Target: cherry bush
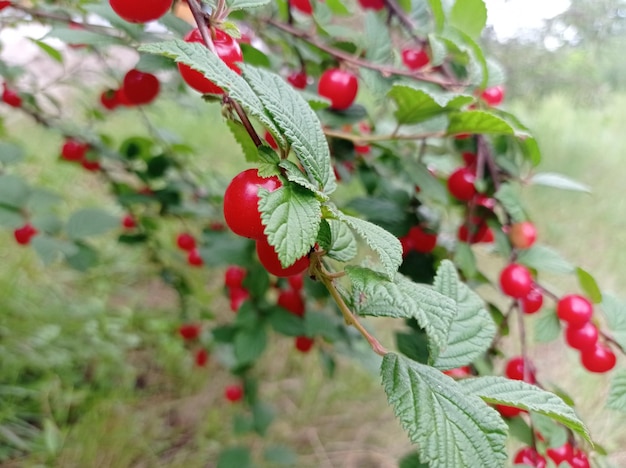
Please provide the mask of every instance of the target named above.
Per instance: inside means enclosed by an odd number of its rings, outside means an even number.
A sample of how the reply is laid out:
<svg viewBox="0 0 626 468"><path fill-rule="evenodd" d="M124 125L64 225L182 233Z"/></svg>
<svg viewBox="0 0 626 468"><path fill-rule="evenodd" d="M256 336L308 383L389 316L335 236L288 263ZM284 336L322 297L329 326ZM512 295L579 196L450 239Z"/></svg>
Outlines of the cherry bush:
<svg viewBox="0 0 626 468"><path fill-rule="evenodd" d="M505 96L501 68L482 53L479 41L487 16L483 0L388 0L344 2L336 0L185 0L0 2L2 28L36 21L49 27L46 38L34 42L54 60L63 63L63 52L47 39L58 39L85 56L100 56L119 46L139 51L140 58L134 68L109 70L118 86L101 90L88 119L101 120L120 107L136 109L151 136L136 135L119 145L61 108L51 111L54 98L27 76L32 71L0 61L3 88L0 118L18 112L65 137L59 158L96 174L126 214L122 219L103 208L82 208L63 220L50 213L50 203L39 203L41 189L13 171L25 151L19 141L0 142L0 224L13 231L16 243L34 248L45 265L59 260L82 272L98 264L97 236L122 227L118 242L144 249L181 300L180 338L191 344L196 364L203 367L214 354L241 382L224 388L225 398L248 408L238 419L237 430L264 433L272 419L258 394L255 367L274 333L290 337L299 353L318 352L331 376L338 348L350 350L364 340L371 349L370 359L379 365L383 391L417 451L401 460L401 466L456 467L498 467L506 465L587 467L604 454L577 415L573 400L560 389L540 381L529 356L525 327L529 315L537 314L543 342L557 338L562 329L567 344L580 353L580 365L594 373L615 372L607 406L620 411L626 409L626 373L613 371L626 343L626 304L600 290L592 276L543 244L518 194L522 183L574 190L586 188L560 174L536 171L542 155L534 138L518 118L501 107ZM166 90L171 93L190 93L221 109L225 126L241 146L241 155L250 166L221 188L185 162L191 148L155 132L142 110ZM216 323L211 306L187 300L195 291L186 279L186 268L227 267L223 281L233 315L230 324ZM395 333L395 343L381 343L367 317L388 317L404 322ZM577 276L582 294L552 291L543 278L553 273ZM505 356L501 340L513 322L520 355ZM166 219L181 226L175 242L168 245L161 232ZM506 454L508 431L524 445L517 453ZM484 265L476 260L476 248L502 259ZM500 292L501 302L481 298L478 289ZM249 453L224 451L240 467ZM185 254L186 265L170 261L173 250ZM186 321L192 307L199 307L201 320Z"/></svg>

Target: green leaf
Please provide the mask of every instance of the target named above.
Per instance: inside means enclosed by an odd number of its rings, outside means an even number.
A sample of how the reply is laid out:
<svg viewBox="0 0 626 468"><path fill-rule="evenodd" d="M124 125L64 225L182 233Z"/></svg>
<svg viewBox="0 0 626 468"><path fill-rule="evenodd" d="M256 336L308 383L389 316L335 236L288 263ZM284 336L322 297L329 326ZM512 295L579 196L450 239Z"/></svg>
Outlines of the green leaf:
<svg viewBox="0 0 626 468"><path fill-rule="evenodd" d="M258 150L244 126L240 123L232 120L227 120L226 123L235 139L239 144L243 152L247 162L257 162L259 159L259 155Z"/></svg>
<svg viewBox="0 0 626 468"><path fill-rule="evenodd" d="M604 292L603 296L602 309L606 317L608 326L613 333L613 338L619 343L622 348L626 349L626 304L612 295Z"/></svg>
<svg viewBox="0 0 626 468"><path fill-rule="evenodd" d="M450 24L467 34L475 39L479 38L486 24L487 18L487 10L483 0L457 0L449 13L449 20Z"/></svg>
<svg viewBox="0 0 626 468"><path fill-rule="evenodd" d="M311 337L320 336L334 342L341 337L338 330L338 320L328 315L328 314L312 310L308 310L305 314L304 318L306 331L305 335Z"/></svg>
<svg viewBox="0 0 626 468"><path fill-rule="evenodd" d="M70 266L78 271L84 272L97 264L99 259L97 251L91 247L87 245L80 244L76 246L78 251L75 254L67 256L66 261Z"/></svg>
<svg viewBox="0 0 626 468"><path fill-rule="evenodd" d="M345 269L352 283L352 299L354 310L357 314L382 317L407 318L415 318L419 324L426 332L429 338L431 359L435 359L440 352L446 346L448 331L457 313L456 305L452 299L426 286L415 283L400 274L396 275L394 282L388 281L383 275L364 268L350 266Z"/></svg>
<svg viewBox="0 0 626 468"><path fill-rule="evenodd" d="M274 246L282 265L286 267L293 264L298 259L308 254L315 242L321 221L321 204L311 192L296 185L285 185L272 192L265 190L259 190L259 207L269 244Z"/></svg>
<svg viewBox="0 0 626 468"><path fill-rule="evenodd" d="M496 327L482 299L465 284L460 281L454 265L448 261L444 261L438 271L434 286L435 290L452 299L456 304L458 312L451 325L448 335L446 348L435 361L434 366L439 369L446 370L468 365L486 351L490 345L496 333Z"/></svg>
<svg viewBox="0 0 626 468"><path fill-rule="evenodd" d="M247 447L231 447L233 448L226 449L221 452L217 461L217 468L253 468L253 466L250 452Z"/></svg>
<svg viewBox="0 0 626 468"><path fill-rule="evenodd" d="M345 215L342 213L338 212L339 218L350 226L369 246L373 250L378 254L386 276L389 280L395 277L395 275L402 261L402 248L399 240L394 236L380 227L372 223L360 219Z"/></svg>
<svg viewBox="0 0 626 468"><path fill-rule="evenodd" d="M239 10L244 9L257 8L268 4L271 0L226 0L226 3L231 11Z"/></svg>
<svg viewBox="0 0 626 468"><path fill-rule="evenodd" d="M286 311L279 307L273 309L269 317L269 324L278 332L287 336L295 336L293 337L304 335L306 330L304 320L300 317Z"/></svg>
<svg viewBox="0 0 626 468"><path fill-rule="evenodd" d="M266 448L263 456L265 461L269 463L272 466L286 466L290 467L297 466L297 455L290 447L275 445L273 445Z"/></svg>
<svg viewBox="0 0 626 468"><path fill-rule="evenodd" d="M555 340L560 336L561 328L560 321L554 309L544 309L535 320L534 327L534 337L536 342L541 343L547 343Z"/></svg>
<svg viewBox="0 0 626 468"><path fill-rule="evenodd" d="M260 435L263 436L266 434L267 430L273 421L275 416L275 412L271 406L262 402L257 401L252 408L254 427L255 431Z"/></svg>
<svg viewBox="0 0 626 468"><path fill-rule="evenodd" d="M110 214L104 210L97 208L83 209L72 214L68 220L65 229L68 236L72 239L80 239L91 236L100 235L120 226L120 221L118 217Z"/></svg>
<svg viewBox="0 0 626 468"><path fill-rule="evenodd" d="M50 237L43 234L40 234L32 238L31 245L45 265L49 265L63 256L70 256L75 255L78 251L78 249L74 243L69 242Z"/></svg>
<svg viewBox="0 0 626 468"><path fill-rule="evenodd" d="M413 452L404 456L399 462L399 468L429 468L429 465L421 463L419 459L419 452Z"/></svg>
<svg viewBox="0 0 626 468"><path fill-rule="evenodd" d="M533 432L529 425L522 418L516 417L514 418L506 418L505 421L509 427L509 435L524 444L528 445L532 445L533 441L534 441Z"/></svg>
<svg viewBox="0 0 626 468"><path fill-rule="evenodd" d="M574 273L575 269L573 265L563 258L559 253L548 247L543 245L535 244L531 248L521 251L518 256L518 262L522 264L540 271L565 274L569 274Z"/></svg>
<svg viewBox="0 0 626 468"><path fill-rule="evenodd" d="M55 61L59 63L63 63L63 57L61 53L56 49L48 44L42 41L31 38L27 38L36 45L51 58Z"/></svg>
<svg viewBox="0 0 626 468"><path fill-rule="evenodd" d="M366 58L373 63L389 63L392 56L392 41L389 35L389 29L386 24L385 19L374 11L368 10L365 16L365 24L363 49L366 51Z"/></svg>
<svg viewBox="0 0 626 468"><path fill-rule="evenodd" d="M591 188L564 175L556 173L535 173L527 182L533 185L541 185L560 189L567 190L591 193Z"/></svg>
<svg viewBox="0 0 626 468"><path fill-rule="evenodd" d="M262 326L258 326L250 329L245 328L238 331L234 340L234 348L235 356L239 364L243 365L252 363L258 359L264 351L267 345L267 334L265 328Z"/></svg>
<svg viewBox="0 0 626 468"><path fill-rule="evenodd" d="M596 281L594 277L590 273L583 269L577 266L576 272L579 283L582 289L586 295L593 303L598 304L602 302L602 294Z"/></svg>
<svg viewBox="0 0 626 468"><path fill-rule="evenodd" d="M352 232L344 222L332 219L327 220L323 220L322 225L325 229L320 229L320 235L323 231L325 235L324 242L324 247L327 252L328 257L341 262L347 262L353 259L358 254L357 244L356 240Z"/></svg>
<svg viewBox="0 0 626 468"><path fill-rule="evenodd" d="M0 205L0 226L13 229L23 226L24 222L23 216L21 212L18 208L12 208L4 207Z"/></svg>
<svg viewBox="0 0 626 468"><path fill-rule="evenodd" d="M480 110L472 110L474 111L457 112L452 115L447 130L448 135L454 135L463 133L482 134L506 134L513 135L515 132L511 125L501 118L489 112Z"/></svg>
<svg viewBox="0 0 626 468"><path fill-rule="evenodd" d="M0 175L0 205L4 205L15 208L22 208L27 202L31 192L30 188L22 178L12 175Z"/></svg>
<svg viewBox="0 0 626 468"><path fill-rule="evenodd" d="M21 161L24 157L25 153L23 148L17 145L11 143L5 142L0 142L0 163L5 164L9 164Z"/></svg>
<svg viewBox="0 0 626 468"><path fill-rule="evenodd" d="M435 28L436 32L440 33L443 29L446 21L445 15L441 0L428 0L435 24Z"/></svg>
<svg viewBox="0 0 626 468"><path fill-rule="evenodd" d="M478 397L468 394L451 378L432 368L391 353L384 356L381 368L382 382L389 402L392 406L396 415L414 443L419 445L420 460L431 468L470 467L493 468L501 468L507 457L505 446L508 429L495 410L489 407Z"/></svg>
<svg viewBox="0 0 626 468"><path fill-rule="evenodd" d="M53 27L45 37L54 37L68 44L79 44L99 46L120 45L125 45L125 41L119 37L102 33L92 32L94 31L72 29L64 27Z"/></svg>
<svg viewBox="0 0 626 468"><path fill-rule="evenodd" d="M487 376L478 378L464 379L459 382L462 388L471 394L479 396L488 403L512 406L539 413L549 417L579 434L591 443L590 435L587 429L571 407L566 404L561 398L536 386L517 380L512 380L498 376Z"/></svg>
<svg viewBox="0 0 626 468"><path fill-rule="evenodd" d="M258 96L266 110L291 145L292 149L308 175L312 182L316 181L319 185L319 189L330 194L335 188L335 181L330 162L330 153L327 141L322 131L321 123L309 105L300 94L296 91L278 75L265 70L243 65L244 76Z"/></svg>
<svg viewBox="0 0 626 468"><path fill-rule="evenodd" d="M396 102L397 109L394 115L400 124L415 124L429 119L435 116L454 109L458 109L474 100L472 96L437 90L425 89L425 87L418 84L408 83L403 82L394 85L386 95Z"/></svg>
<svg viewBox="0 0 626 468"><path fill-rule="evenodd" d="M494 196L503 206L506 211L511 217L513 222L522 222L528 219L522 204L514 187L508 183L503 183Z"/></svg>
<svg viewBox="0 0 626 468"><path fill-rule="evenodd" d="M626 370L621 370L613 375L611 382L610 392L607 401L607 407L611 409L617 410L622 412L626 412Z"/></svg>

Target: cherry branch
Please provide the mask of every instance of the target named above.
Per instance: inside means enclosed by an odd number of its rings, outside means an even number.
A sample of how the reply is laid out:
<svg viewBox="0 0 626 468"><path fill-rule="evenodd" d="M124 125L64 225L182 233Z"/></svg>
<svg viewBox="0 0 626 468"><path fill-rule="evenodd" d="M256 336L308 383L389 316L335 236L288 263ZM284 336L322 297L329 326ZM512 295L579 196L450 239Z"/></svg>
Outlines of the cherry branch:
<svg viewBox="0 0 626 468"><path fill-rule="evenodd" d="M425 140L431 138L443 138L450 135L444 131L427 132L418 134L399 135L394 133L382 135L370 135L356 134L332 130L330 129L323 129L324 133L327 137L331 137L350 141L354 143L369 143L396 140Z"/></svg>

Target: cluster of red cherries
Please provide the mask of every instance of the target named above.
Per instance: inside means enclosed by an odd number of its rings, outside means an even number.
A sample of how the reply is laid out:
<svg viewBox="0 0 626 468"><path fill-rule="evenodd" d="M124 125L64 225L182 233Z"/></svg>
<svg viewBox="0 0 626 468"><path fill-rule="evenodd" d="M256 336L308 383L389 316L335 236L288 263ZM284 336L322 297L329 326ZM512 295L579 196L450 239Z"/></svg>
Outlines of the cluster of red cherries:
<svg viewBox="0 0 626 468"><path fill-rule="evenodd" d="M287 289L280 289L277 301L277 305L298 317L304 317L306 311L306 307L303 292L303 285L304 279L302 274L297 274L287 277ZM312 348L315 342L314 338L302 335L295 338L294 345L297 350L303 353L309 352Z"/></svg>
<svg viewBox="0 0 626 468"><path fill-rule="evenodd" d="M100 97L100 102L103 107L108 110L113 110L121 106L128 107L132 107L150 104L156 99L160 91L160 83L157 77L150 73L141 71L133 68L126 73L122 81L121 87L117 89L110 89L103 92Z"/></svg>
<svg viewBox="0 0 626 468"><path fill-rule="evenodd" d="M66 138L66 139L61 149L60 158L65 161L80 164L85 170L93 172L99 171L101 168L99 161L95 159L89 154L90 146L89 144L73 138Z"/></svg>

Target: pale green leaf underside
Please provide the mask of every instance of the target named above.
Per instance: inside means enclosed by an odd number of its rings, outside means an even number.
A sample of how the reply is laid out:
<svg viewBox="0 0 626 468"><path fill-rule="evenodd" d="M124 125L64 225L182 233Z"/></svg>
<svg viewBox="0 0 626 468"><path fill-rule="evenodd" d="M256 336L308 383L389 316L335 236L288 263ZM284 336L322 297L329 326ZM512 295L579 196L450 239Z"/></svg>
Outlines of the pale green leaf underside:
<svg viewBox="0 0 626 468"><path fill-rule="evenodd" d="M329 219L327 221L330 228L330 248L327 254L332 259L342 262L347 262L353 259L358 254L357 243L353 233L345 224L337 220Z"/></svg>
<svg viewBox="0 0 626 468"><path fill-rule="evenodd" d="M565 403L561 398L536 386L517 380L512 380L498 376L488 376L479 378L465 379L458 382L462 388L469 393L478 396L490 404L501 404L521 408L526 410L540 413L551 418L578 433L591 443L589 432L572 408Z"/></svg>
<svg viewBox="0 0 626 468"><path fill-rule="evenodd" d="M449 20L452 25L475 39L479 38L486 24L487 18L487 8L482 0L457 0L450 11Z"/></svg>
<svg viewBox="0 0 626 468"><path fill-rule="evenodd" d="M555 188L565 190L577 191L591 193L591 188L587 185L581 183L561 174L555 173L537 173L530 178L529 183L533 185L541 185Z"/></svg>
<svg viewBox="0 0 626 468"><path fill-rule="evenodd" d="M103 234L115 228L119 227L120 223L119 218L110 214L104 210L96 208L89 208L80 210L72 214L68 220L65 229L68 236L72 239L81 239L85 237L93 236Z"/></svg>
<svg viewBox="0 0 626 468"><path fill-rule="evenodd" d="M450 110L445 107L458 108L473 101L474 97L449 93L445 93L440 91L432 93L417 86L404 83L400 83L393 86L387 95L395 101L397 108L395 114L396 118L400 124L414 124L424 121L442 113Z"/></svg>
<svg viewBox="0 0 626 468"><path fill-rule="evenodd" d="M271 193L264 189L259 190L259 207L269 244L274 246L284 267L291 265L300 258L308 254L315 242L321 221L321 204L311 192L294 185L286 185Z"/></svg>
<svg viewBox="0 0 626 468"><path fill-rule="evenodd" d="M626 304L611 294L604 292L601 306L607 320L607 324L612 333L613 337L622 347L626 348Z"/></svg>
<svg viewBox="0 0 626 468"><path fill-rule="evenodd" d="M507 427L495 410L491 408L478 397L465 393L454 380L434 369L394 354L390 353L384 356L381 368L382 382L389 402L402 425L409 434L411 440L419 446L420 460L431 468L467 467L501 468L507 457L505 446L507 435Z"/></svg>
<svg viewBox="0 0 626 468"><path fill-rule="evenodd" d="M531 248L521 251L518 257L518 262L529 267L534 268L540 271L551 272L555 273L568 274L574 273L575 267L561 256L558 252L544 245L535 244Z"/></svg>
<svg viewBox="0 0 626 468"><path fill-rule="evenodd" d="M622 412L626 412L626 371L622 370L614 374L612 379L610 391L607 402L607 407L611 409L617 410Z"/></svg>

